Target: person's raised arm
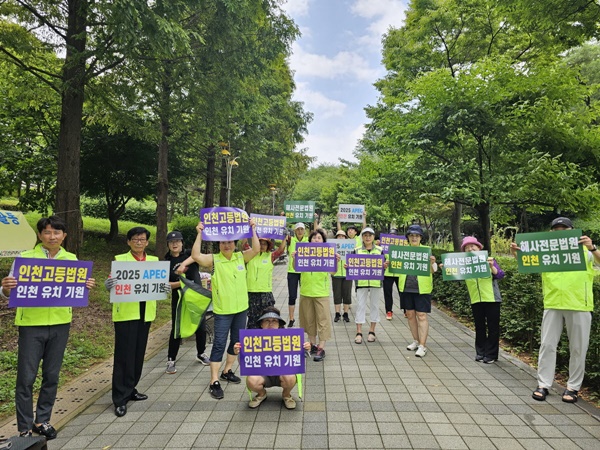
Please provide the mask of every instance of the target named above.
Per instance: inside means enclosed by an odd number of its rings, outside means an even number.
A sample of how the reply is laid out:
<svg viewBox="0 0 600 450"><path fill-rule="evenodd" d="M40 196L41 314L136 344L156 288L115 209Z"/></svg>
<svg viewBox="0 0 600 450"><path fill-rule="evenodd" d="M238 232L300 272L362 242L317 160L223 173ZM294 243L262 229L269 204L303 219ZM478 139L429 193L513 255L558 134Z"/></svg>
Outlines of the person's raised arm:
<svg viewBox="0 0 600 450"><path fill-rule="evenodd" d="M343 230L342 229L339 216L340 216L340 214L338 211L337 216L337 231Z"/></svg>
<svg viewBox="0 0 600 450"><path fill-rule="evenodd" d="M200 221L196 227L197 232L197 236L195 241L192 247L191 254L191 258L201 266L207 268L212 269L213 265L213 254L201 254L202 232L204 225Z"/></svg>
<svg viewBox="0 0 600 450"><path fill-rule="evenodd" d="M245 263L247 263L258 254L260 253L260 243L256 231L256 226L255 221L252 217L250 220L250 224L252 231L252 247L247 250L243 251L243 255Z"/></svg>
<svg viewBox="0 0 600 450"><path fill-rule="evenodd" d="M367 216L366 207L365 210L363 212L363 216L362 227L363 229L367 227L367 223L366 216Z"/></svg>

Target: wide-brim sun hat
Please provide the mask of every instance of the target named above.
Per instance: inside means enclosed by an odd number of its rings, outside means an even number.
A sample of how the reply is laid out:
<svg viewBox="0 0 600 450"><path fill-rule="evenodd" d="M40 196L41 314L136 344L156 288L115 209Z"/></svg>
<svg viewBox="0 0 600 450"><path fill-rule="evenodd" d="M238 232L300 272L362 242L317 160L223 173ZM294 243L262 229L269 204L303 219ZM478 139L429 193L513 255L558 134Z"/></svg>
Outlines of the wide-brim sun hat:
<svg viewBox="0 0 600 450"><path fill-rule="evenodd" d="M259 318L257 322L260 323L262 320L271 318L276 319L279 321L279 325L280 327L284 327L286 323L284 319L282 319L280 315L274 312L269 312L264 314Z"/></svg>
<svg viewBox="0 0 600 450"><path fill-rule="evenodd" d="M341 230L339 230L336 232L336 236L343 235L343 236L347 236L345 231Z"/></svg>
<svg viewBox="0 0 600 450"><path fill-rule="evenodd" d="M481 251L483 248L483 246L476 238L472 236L468 236L463 239L461 246L461 251L465 252L464 251L465 247L470 244L472 244L478 246Z"/></svg>

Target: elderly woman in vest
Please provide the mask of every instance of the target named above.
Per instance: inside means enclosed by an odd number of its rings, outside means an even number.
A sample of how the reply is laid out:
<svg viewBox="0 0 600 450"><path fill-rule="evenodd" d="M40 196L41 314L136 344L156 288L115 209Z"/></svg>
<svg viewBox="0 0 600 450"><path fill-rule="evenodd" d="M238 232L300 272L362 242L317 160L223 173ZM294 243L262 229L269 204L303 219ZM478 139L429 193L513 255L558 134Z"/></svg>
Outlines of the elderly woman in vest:
<svg viewBox="0 0 600 450"><path fill-rule="evenodd" d="M486 278L478 278L465 280L471 302L476 334L475 341L475 348L476 352L475 361L490 364L498 360L500 329L500 307L502 299L497 281L505 277L504 272L493 258L489 257L487 261L490 267L491 275ZM483 245L475 237L469 236L464 238L461 247L462 252L474 252L483 250Z"/></svg>

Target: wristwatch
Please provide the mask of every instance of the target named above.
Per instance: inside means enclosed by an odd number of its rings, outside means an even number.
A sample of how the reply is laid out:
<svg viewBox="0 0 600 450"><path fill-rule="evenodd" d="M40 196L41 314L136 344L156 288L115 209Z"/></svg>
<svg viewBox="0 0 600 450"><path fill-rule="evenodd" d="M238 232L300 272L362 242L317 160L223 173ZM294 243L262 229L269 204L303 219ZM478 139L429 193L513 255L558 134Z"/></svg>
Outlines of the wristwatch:
<svg viewBox="0 0 600 450"><path fill-rule="evenodd" d="M592 253L597 251L599 249L595 246L593 246L592 249L588 250L591 252L592 252Z"/></svg>

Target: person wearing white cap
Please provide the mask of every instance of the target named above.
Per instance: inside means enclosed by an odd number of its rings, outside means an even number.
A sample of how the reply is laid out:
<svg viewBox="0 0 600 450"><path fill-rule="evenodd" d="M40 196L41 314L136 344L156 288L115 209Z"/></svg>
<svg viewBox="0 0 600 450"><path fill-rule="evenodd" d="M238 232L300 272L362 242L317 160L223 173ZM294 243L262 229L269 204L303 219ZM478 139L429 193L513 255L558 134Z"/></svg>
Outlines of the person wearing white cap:
<svg viewBox="0 0 600 450"><path fill-rule="evenodd" d="M362 344L363 340L362 330L362 326L366 321L366 309L368 297L370 299L370 327L367 340L369 342L375 342L376 338L375 331L376 325L380 322L379 305L383 298L382 285L381 280L357 280L356 285L357 305L355 319L357 333L355 339L355 344ZM374 244L375 232L371 227L364 227L361 233L361 246L355 250L355 254L366 254L379 255L383 254L382 248Z"/></svg>
<svg viewBox="0 0 600 450"><path fill-rule="evenodd" d="M300 281L300 273L294 270L293 259L289 258L287 279L288 287L288 296L289 318L288 327L293 327L295 323L295 307L298 294L298 288ZM295 250L297 242L308 242L308 239L304 223L298 222L294 227L294 232L293 236L288 236L288 245L287 251L290 256Z"/></svg>
<svg viewBox="0 0 600 450"><path fill-rule="evenodd" d="M583 235L578 241L586 250L586 270L563 272L542 272L542 283L544 310L541 327L541 342L539 351L537 376L538 386L532 393L532 398L539 401L545 401L555 377L557 348L565 323L569 344L569 377L566 390L562 393L562 402L575 403L584 378L586 354L588 349L594 304L593 296L594 262L600 264L600 253L590 237ZM565 217L558 217L551 222L551 231L567 230L574 228L571 220ZM511 252L516 256L519 247L514 241L511 245Z"/></svg>

